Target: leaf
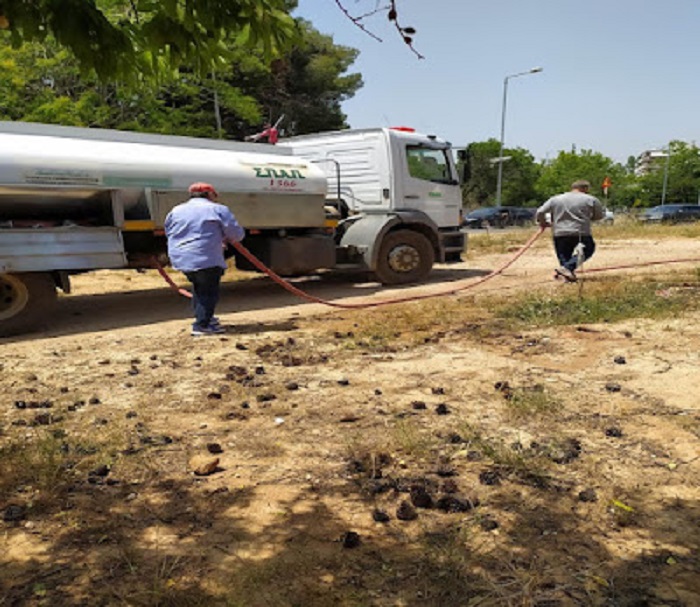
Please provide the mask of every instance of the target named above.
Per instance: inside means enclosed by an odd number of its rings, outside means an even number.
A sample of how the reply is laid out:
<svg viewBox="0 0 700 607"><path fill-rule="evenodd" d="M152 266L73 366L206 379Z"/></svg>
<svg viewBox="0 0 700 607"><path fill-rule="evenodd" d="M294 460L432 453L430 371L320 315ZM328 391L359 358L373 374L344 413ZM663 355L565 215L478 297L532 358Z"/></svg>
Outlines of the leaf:
<svg viewBox="0 0 700 607"><path fill-rule="evenodd" d="M618 508L627 512L634 512L634 509L623 502L615 499L611 501L612 505Z"/></svg>
<svg viewBox="0 0 700 607"><path fill-rule="evenodd" d="M132 3L96 2L92 0L47 0L42 2L21 2L3 3L2 18L6 19L12 35L13 46L18 47L24 42L43 41L49 34L76 56L84 75L93 69L103 81L131 79L135 81L141 77L141 69L146 65L147 71L168 70L175 64L186 61L203 77L219 59L218 46L223 40L229 40L244 28L249 28L249 45L262 49L267 59L278 55L289 47L296 36L295 21L290 15L290 3L286 0L165 0L161 2L144 1Z"/></svg>

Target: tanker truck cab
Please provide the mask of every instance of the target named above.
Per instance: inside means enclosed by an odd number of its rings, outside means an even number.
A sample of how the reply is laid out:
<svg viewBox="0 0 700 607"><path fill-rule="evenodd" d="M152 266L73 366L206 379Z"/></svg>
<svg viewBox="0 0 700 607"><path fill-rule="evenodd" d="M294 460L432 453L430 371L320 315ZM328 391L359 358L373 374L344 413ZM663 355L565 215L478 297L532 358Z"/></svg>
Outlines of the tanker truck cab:
<svg viewBox="0 0 700 607"><path fill-rule="evenodd" d="M383 284L397 284L421 281L426 278L435 262L459 261L465 245L464 236L460 229L461 192L450 144L434 136L423 135L405 127L338 131L290 138L280 144L290 147L295 155L315 163L325 171L328 181L327 201L337 212L340 219L336 234L339 265L359 265L375 273Z"/></svg>

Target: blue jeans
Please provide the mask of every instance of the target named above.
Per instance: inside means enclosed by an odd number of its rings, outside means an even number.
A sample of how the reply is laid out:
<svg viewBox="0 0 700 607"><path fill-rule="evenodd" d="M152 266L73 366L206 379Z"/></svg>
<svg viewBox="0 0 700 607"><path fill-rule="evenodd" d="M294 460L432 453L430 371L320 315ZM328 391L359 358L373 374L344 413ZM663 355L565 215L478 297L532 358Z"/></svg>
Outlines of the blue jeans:
<svg viewBox="0 0 700 607"><path fill-rule="evenodd" d="M194 330L208 327L214 314L215 308L219 299L219 290L221 278L224 272L223 268L217 267L208 268L184 273L193 286L193 293L192 302L195 318L193 325Z"/></svg>
<svg viewBox="0 0 700 607"><path fill-rule="evenodd" d="M584 246L584 260L588 260L593 256L596 247L593 239L591 235L581 236L558 236L554 237L554 248L560 265L573 272L577 269L578 260L574 253L576 246L581 242Z"/></svg>

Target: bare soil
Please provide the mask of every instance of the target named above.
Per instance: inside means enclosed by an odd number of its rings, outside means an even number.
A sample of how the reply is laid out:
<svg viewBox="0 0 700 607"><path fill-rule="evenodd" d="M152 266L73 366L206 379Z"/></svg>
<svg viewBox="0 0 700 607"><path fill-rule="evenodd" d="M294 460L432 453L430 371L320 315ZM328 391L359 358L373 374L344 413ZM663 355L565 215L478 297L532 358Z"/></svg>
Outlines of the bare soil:
<svg viewBox="0 0 700 607"><path fill-rule="evenodd" d="M413 327L397 329L397 345L377 349L356 333L366 310L337 310L300 301L266 279L237 276L226 284L218 314L229 331L219 339L189 337L189 303L169 290L155 273L104 272L76 277L74 294L60 299L57 315L47 332L0 341L0 455L6 460L0 484L0 605L365 606L700 606L700 413L698 406L700 326L694 313L660 321L644 319L520 331L482 328L473 310L449 330L432 333L418 344L398 340ZM316 296L342 302L371 301L454 290L497 267L514 253L506 251L471 258L462 264L437 268L427 286L387 289L346 276L327 275L294 283ZM632 273L666 275L676 267L694 268L700 261L700 240L602 241L590 268L686 258L699 262L613 271L623 281ZM543 240L501 276L449 298L479 299L485 295L580 288L552 281L553 258L550 243ZM441 299L428 299L411 305L431 308Z"/></svg>

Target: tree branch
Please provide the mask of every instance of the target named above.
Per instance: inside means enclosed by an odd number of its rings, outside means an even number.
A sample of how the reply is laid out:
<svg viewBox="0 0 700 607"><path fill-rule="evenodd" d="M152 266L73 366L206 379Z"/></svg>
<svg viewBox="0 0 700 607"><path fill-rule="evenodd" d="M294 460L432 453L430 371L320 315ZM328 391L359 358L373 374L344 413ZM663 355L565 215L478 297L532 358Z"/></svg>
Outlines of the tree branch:
<svg viewBox="0 0 700 607"><path fill-rule="evenodd" d="M130 0L131 9L132 9L136 23L139 23L139 13L138 8L135 3L135 0Z"/></svg>
<svg viewBox="0 0 700 607"><path fill-rule="evenodd" d="M413 36L416 32L415 28L408 26L404 27L399 24L398 17L398 12L396 8L396 0L390 0L390 5L388 15L389 20L393 22L399 34L402 38L404 42L419 59L424 59L425 57L416 50L413 45Z"/></svg>
<svg viewBox="0 0 700 607"><path fill-rule="evenodd" d="M382 43L382 39L368 29L363 22L366 18L371 17L379 13L386 13L387 17L392 23L404 42L419 59L423 59L425 57L417 51L413 45L413 37L416 32L415 28L408 26L403 26L399 23L398 18L397 0L389 0L389 5L378 7L373 10L358 16L352 16L346 7L343 0L334 0L337 6L351 22L365 33L376 40Z"/></svg>
<svg viewBox="0 0 700 607"><path fill-rule="evenodd" d="M361 22L366 16L373 14L384 9L378 9L368 14L357 17L353 17L345 7L341 0L334 0L338 7L351 22L365 33L377 41L382 42L382 39L366 28Z"/></svg>

